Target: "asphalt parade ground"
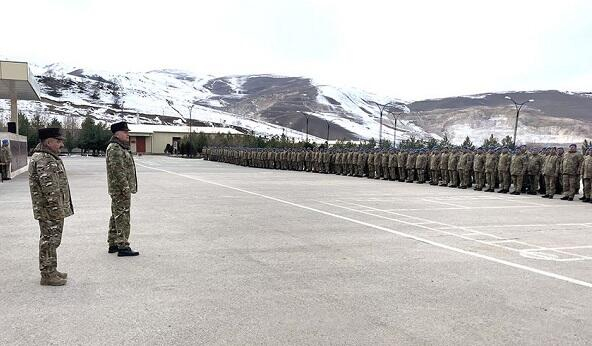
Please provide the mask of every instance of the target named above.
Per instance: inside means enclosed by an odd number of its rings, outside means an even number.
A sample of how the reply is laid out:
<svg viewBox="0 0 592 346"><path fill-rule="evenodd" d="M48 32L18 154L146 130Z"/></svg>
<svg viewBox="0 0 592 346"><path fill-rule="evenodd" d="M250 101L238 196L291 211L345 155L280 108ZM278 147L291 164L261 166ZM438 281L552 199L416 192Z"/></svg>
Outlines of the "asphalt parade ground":
<svg viewBox="0 0 592 346"><path fill-rule="evenodd" d="M393 345L408 344L459 345L490 344L589 344L592 339L592 204L440 187L312 173L258 169L213 162L156 156L136 157L139 191L132 199L131 246L142 254L138 257L124 259L108 253L106 240L110 210L104 158L78 157L64 158L76 215L66 219L62 243L58 251L58 269L69 273L68 284L62 287L40 287L38 267L38 223L33 219L26 173L0 185L0 344L235 344L303 345L308 344Z"/></svg>

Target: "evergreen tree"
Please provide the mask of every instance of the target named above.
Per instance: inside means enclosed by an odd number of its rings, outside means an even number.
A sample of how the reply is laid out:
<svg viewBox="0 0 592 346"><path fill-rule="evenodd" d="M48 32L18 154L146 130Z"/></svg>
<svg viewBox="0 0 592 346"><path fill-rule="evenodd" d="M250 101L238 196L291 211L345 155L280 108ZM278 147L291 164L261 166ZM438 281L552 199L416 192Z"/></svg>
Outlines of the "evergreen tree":
<svg viewBox="0 0 592 346"><path fill-rule="evenodd" d="M444 148L451 147L452 145L448 137L447 131L446 133L445 131L442 139L439 144L440 147Z"/></svg>
<svg viewBox="0 0 592 346"><path fill-rule="evenodd" d="M497 138L492 134L491 134L489 138L485 139L482 146L485 147L498 147L500 144Z"/></svg>
<svg viewBox="0 0 592 346"><path fill-rule="evenodd" d="M62 128L62 124L57 118L53 118L51 122L48 125L48 127L57 128Z"/></svg>
<svg viewBox="0 0 592 346"><path fill-rule="evenodd" d="M462 147L465 148L474 149L475 147L469 137L470 136L467 136L462 144Z"/></svg>
<svg viewBox="0 0 592 346"><path fill-rule="evenodd" d="M437 148L441 145L440 144L435 138L431 137L425 144L427 148L431 150L432 149Z"/></svg>
<svg viewBox="0 0 592 346"><path fill-rule="evenodd" d="M511 136L507 135L502 141L502 146L505 146L512 150L514 149L514 147L513 140Z"/></svg>

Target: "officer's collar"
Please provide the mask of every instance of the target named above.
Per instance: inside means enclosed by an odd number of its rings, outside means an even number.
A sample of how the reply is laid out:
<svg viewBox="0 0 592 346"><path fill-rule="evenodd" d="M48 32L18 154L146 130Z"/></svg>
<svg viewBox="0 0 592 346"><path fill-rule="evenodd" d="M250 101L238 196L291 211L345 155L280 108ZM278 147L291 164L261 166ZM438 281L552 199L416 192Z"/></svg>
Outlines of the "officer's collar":
<svg viewBox="0 0 592 346"><path fill-rule="evenodd" d="M52 151L41 143L39 143L33 150L32 152L35 153L35 152L44 153L50 154L50 155L59 160L60 160L59 155Z"/></svg>
<svg viewBox="0 0 592 346"><path fill-rule="evenodd" d="M125 143L118 138L114 136L112 136L109 142L111 143L115 143L122 147L122 148L126 150L130 150L130 148L129 143Z"/></svg>

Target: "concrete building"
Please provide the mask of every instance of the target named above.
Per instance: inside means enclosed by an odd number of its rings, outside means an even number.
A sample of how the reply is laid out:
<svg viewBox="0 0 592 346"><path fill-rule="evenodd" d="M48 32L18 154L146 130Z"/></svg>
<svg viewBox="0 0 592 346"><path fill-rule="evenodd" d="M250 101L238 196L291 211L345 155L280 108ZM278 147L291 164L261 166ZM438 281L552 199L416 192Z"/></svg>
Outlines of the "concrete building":
<svg viewBox="0 0 592 346"><path fill-rule="evenodd" d="M189 134L189 126L183 126L157 125L133 124L128 124L130 131L130 144L132 152L140 154L163 154L167 144L171 145L175 147L181 140L185 136ZM203 133L207 135L223 134L240 135L244 134L232 128L216 127L192 127L191 130L194 134Z"/></svg>
<svg viewBox="0 0 592 346"><path fill-rule="evenodd" d="M10 148L13 160L11 164L10 172L12 177L27 170L27 149L27 137L18 135L18 115L17 100L27 100L40 101L40 90L30 69L27 62L0 61L0 99L9 99L11 103L11 114L7 133L0 133L0 139L9 139L10 143L9 148Z"/></svg>

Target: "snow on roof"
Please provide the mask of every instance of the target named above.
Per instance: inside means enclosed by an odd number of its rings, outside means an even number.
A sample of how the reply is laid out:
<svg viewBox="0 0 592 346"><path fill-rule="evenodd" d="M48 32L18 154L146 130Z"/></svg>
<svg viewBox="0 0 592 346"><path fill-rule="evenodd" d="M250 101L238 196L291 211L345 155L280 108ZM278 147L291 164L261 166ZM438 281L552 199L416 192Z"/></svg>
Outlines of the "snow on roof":
<svg viewBox="0 0 592 346"><path fill-rule="evenodd" d="M136 124L128 124L131 133L154 133L158 132L163 133L189 133L189 126L182 126L160 125ZM232 128L218 127L199 127L193 126L190 130L194 133L198 133L202 132L208 134L222 133L237 134L241 134L243 133Z"/></svg>

